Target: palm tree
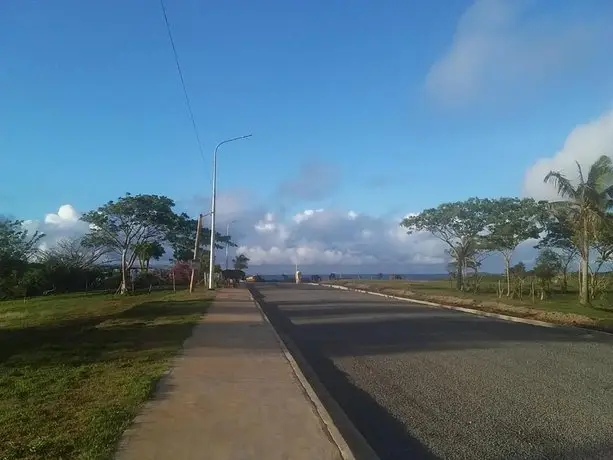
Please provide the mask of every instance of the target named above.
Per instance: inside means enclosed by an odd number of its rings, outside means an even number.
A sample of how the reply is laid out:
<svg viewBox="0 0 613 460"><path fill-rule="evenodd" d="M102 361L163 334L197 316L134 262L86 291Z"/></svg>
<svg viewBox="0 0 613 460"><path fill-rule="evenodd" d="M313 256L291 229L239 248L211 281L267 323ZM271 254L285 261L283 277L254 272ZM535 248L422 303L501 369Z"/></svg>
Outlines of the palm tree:
<svg viewBox="0 0 613 460"><path fill-rule="evenodd" d="M553 208L564 208L571 216L573 239L577 247L581 259L580 280L580 303L586 306L590 304L589 279L589 251L600 227L608 224L609 218L608 212L613 206L613 199L611 195L613 191L613 161L608 156L602 155L590 168L586 179L581 167L577 161L579 181L576 186L565 176L559 171L550 171L544 178L544 183L552 183L557 189L558 195L564 200L552 203Z"/></svg>
<svg viewBox="0 0 613 460"><path fill-rule="evenodd" d="M235 270L244 270L248 268L248 264L250 260L248 257L243 254L237 254L235 258L233 260Z"/></svg>

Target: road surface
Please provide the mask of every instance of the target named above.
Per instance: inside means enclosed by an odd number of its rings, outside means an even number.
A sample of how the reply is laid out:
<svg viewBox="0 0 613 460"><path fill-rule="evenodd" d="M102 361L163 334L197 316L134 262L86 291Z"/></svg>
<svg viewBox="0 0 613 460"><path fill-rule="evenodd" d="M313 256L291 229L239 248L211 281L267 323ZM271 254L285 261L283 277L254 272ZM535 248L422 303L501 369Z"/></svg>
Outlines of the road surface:
<svg viewBox="0 0 613 460"><path fill-rule="evenodd" d="M613 459L613 337L586 331L532 326L352 292L306 285L263 283L256 285L258 299L278 330L291 338L331 394L382 459Z"/></svg>

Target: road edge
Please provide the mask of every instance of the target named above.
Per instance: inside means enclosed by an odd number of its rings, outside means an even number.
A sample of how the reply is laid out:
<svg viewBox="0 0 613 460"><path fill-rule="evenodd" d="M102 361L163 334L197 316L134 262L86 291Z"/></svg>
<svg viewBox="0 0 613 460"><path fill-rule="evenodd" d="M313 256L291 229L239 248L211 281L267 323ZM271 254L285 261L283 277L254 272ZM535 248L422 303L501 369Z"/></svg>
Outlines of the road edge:
<svg viewBox="0 0 613 460"><path fill-rule="evenodd" d="M513 322L549 328L558 328L576 330L592 333L603 334L613 337L613 333L584 327L560 324L501 314L463 307L454 306L442 304L421 300L398 296L360 289L352 288L345 286L320 283L306 283L310 285L350 291L378 296L396 300L453 310L484 317L488 317Z"/></svg>
<svg viewBox="0 0 613 460"><path fill-rule="evenodd" d="M292 340L286 334L280 335L250 288L248 288L250 296L263 318L270 326L279 344L297 379L315 410L332 442L336 445L343 460L381 460L366 440L353 424L345 412L327 390L317 375ZM351 437L353 450L349 445L345 437ZM326 401L324 405L322 399Z"/></svg>

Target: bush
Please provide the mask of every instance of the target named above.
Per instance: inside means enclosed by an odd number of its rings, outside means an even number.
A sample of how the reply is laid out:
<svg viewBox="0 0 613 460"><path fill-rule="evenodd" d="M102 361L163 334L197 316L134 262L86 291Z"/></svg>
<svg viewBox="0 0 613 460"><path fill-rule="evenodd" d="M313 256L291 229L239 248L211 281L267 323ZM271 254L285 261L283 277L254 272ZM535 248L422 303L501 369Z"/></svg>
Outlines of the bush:
<svg viewBox="0 0 613 460"><path fill-rule="evenodd" d="M156 274L149 272L144 273L139 273L134 281L134 285L135 289L147 289L151 286L153 287L157 287L161 286L162 282L161 278Z"/></svg>

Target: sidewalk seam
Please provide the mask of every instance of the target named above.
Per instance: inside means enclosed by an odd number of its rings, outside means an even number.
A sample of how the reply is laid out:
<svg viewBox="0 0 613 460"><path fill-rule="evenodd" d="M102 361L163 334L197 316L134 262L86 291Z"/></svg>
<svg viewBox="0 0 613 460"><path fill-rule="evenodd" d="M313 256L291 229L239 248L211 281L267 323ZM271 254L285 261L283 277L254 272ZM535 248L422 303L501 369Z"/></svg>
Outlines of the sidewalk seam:
<svg viewBox="0 0 613 460"><path fill-rule="evenodd" d="M255 298L249 290L249 294L264 320L271 328L275 337L279 344L283 353L299 383L303 389L305 395L314 408L316 413L329 437L336 446L343 460L357 460L357 459L344 437L339 430L330 414L318 396L314 389L301 369L299 364L290 351L288 347L277 331L260 304ZM378 457L373 452L368 452L368 457L372 460L378 460Z"/></svg>
<svg viewBox="0 0 613 460"><path fill-rule="evenodd" d="M479 316L493 318L511 322L519 323L548 328L557 328L578 330L594 334L604 334L608 336L613 336L613 333L579 326L575 326L560 324L501 314L463 307L454 306L442 304L421 300L397 296L371 291L347 287L347 286L318 283L307 283L310 285L337 289L356 292L366 294L374 295L391 299L430 306L458 311Z"/></svg>

